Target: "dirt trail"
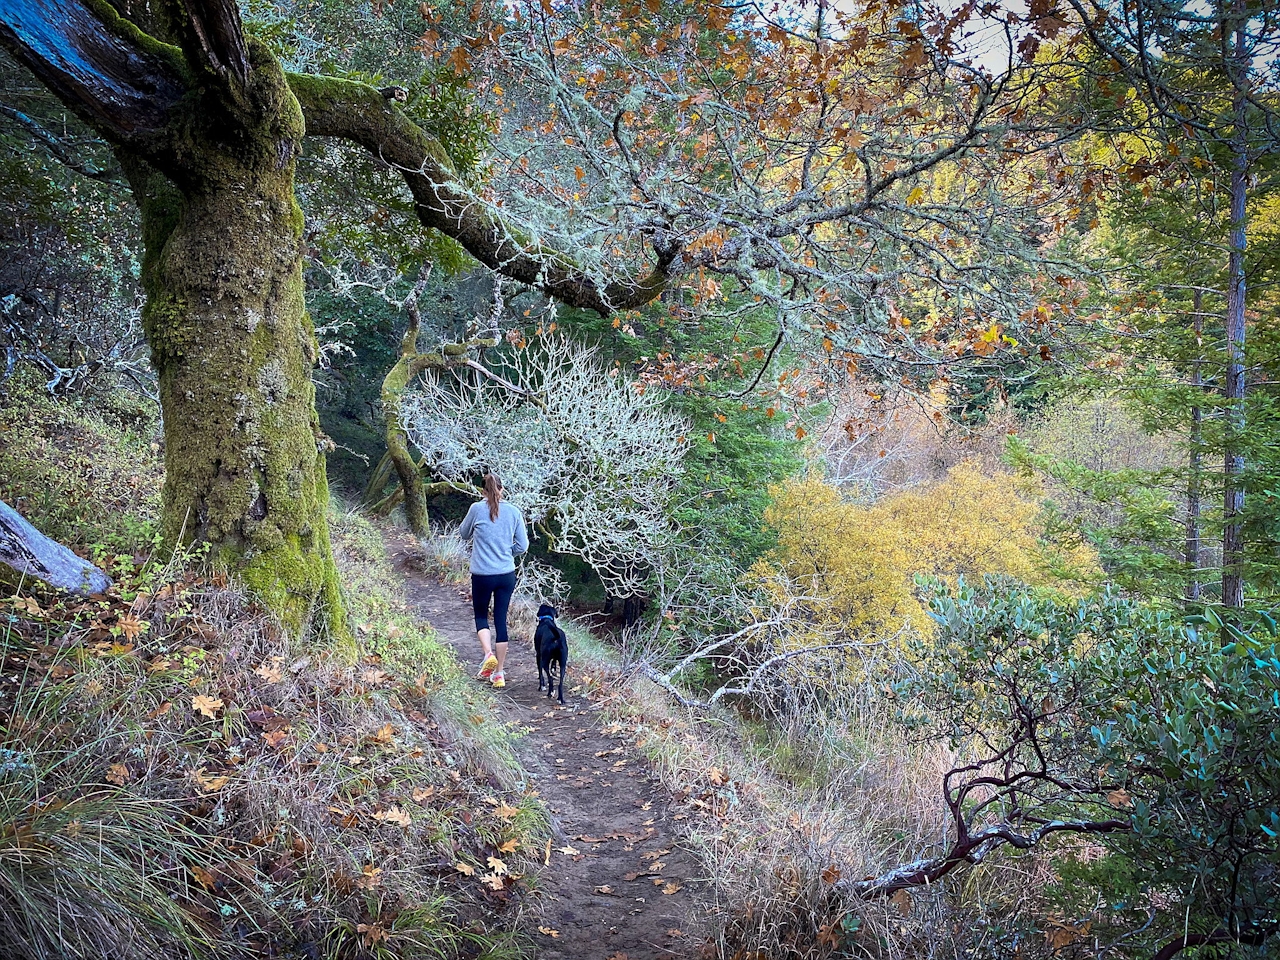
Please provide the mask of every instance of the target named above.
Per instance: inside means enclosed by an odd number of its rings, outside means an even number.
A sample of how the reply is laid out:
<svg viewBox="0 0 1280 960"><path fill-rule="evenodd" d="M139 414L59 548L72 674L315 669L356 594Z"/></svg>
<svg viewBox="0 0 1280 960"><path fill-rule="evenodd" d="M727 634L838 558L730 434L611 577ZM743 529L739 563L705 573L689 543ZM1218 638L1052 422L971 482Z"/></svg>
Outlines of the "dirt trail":
<svg viewBox="0 0 1280 960"><path fill-rule="evenodd" d="M533 789L537 790L553 814L554 852L537 879L533 919L525 930L535 942L538 960L665 960L695 956L698 951L689 919L697 913L698 860L679 845L670 818L674 813L669 793L649 773L644 759L625 732L602 726L598 707L580 692L569 693L579 683L571 648L564 707L539 692L530 637L512 637L506 669L507 686L494 692L496 714L501 720L520 723L528 732L517 748ZM426 579L406 563L403 545L392 543L392 554L404 578L406 597L419 615L446 638L472 676L479 669L480 657L467 589L448 586ZM554 937L539 928L557 931Z"/></svg>

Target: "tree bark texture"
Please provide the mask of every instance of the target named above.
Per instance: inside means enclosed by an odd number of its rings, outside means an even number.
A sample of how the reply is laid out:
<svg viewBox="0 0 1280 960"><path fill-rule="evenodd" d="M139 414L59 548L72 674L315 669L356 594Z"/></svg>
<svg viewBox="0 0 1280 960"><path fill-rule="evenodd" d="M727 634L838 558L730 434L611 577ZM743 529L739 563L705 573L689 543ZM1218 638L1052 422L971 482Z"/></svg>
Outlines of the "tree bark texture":
<svg viewBox="0 0 1280 960"><path fill-rule="evenodd" d="M1224 512L1222 602L1227 609L1240 609L1244 602L1244 457L1241 448L1245 427L1245 314L1246 292L1244 261L1247 240L1246 221L1247 180L1249 168L1246 85L1248 81L1247 10L1244 0L1233 0L1230 20L1223 23L1233 37L1233 54L1228 69L1233 87L1235 128L1231 143L1232 169L1230 188L1230 229L1226 330L1227 362L1225 377L1226 420L1224 466Z"/></svg>
<svg viewBox="0 0 1280 960"><path fill-rule="evenodd" d="M1188 568L1186 598L1189 603L1199 603L1203 588L1200 581L1201 547L1201 497L1203 482L1203 410L1198 402L1192 407L1188 441L1188 467L1185 560ZM1193 332L1198 349L1201 343L1203 334L1203 291L1197 287L1193 297ZM1203 389L1203 358L1198 356L1192 363L1191 385L1198 395Z"/></svg>
<svg viewBox="0 0 1280 960"><path fill-rule="evenodd" d="M256 44L249 51L254 68L243 101L247 110L220 104L198 106L185 124L183 151L190 159L177 188L138 161L125 163L142 212L147 250L142 276L148 299L142 316L157 373L166 433L163 527L169 542L209 544L213 560L229 567L295 631L304 629L318 612L332 634L345 636L346 628L326 522L325 439L319 427L310 373L319 352L304 302L300 250L302 218L293 190L294 162L304 130L301 113L274 61Z"/></svg>
<svg viewBox="0 0 1280 960"><path fill-rule="evenodd" d="M410 452L407 435L402 422L401 398L410 383L427 365L418 352L417 341L420 328L420 309L417 302L422 286L421 280L414 288L405 304L409 314L409 326L402 340L399 358L383 380L381 395L388 457L392 463L403 493L406 517L415 536L426 537L430 532L426 499L419 466Z"/></svg>
<svg viewBox="0 0 1280 960"><path fill-rule="evenodd" d="M0 584L15 588L37 584L87 595L110 589L112 582L103 571L77 556L69 549L44 535L6 503L0 500Z"/></svg>

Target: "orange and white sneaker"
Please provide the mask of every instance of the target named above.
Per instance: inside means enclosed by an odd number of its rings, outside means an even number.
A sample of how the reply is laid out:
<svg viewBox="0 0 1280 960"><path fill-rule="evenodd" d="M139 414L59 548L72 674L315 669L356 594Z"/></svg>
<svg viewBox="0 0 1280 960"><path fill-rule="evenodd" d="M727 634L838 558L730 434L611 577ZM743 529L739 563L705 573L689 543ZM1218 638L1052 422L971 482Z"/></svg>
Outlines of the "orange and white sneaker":
<svg viewBox="0 0 1280 960"><path fill-rule="evenodd" d="M505 686L505 678L503 672L494 672L491 679L492 685L496 688L501 688Z"/></svg>
<svg viewBox="0 0 1280 960"><path fill-rule="evenodd" d="M476 679L483 680L489 680L494 674L498 667L498 663L495 656L489 655L483 662Z"/></svg>

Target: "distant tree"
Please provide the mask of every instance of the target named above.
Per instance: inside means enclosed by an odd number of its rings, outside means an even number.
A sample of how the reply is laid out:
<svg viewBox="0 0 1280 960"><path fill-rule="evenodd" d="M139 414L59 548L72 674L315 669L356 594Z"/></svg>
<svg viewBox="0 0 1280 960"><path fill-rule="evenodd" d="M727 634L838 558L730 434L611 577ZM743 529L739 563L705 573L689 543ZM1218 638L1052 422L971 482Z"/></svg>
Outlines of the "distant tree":
<svg viewBox="0 0 1280 960"><path fill-rule="evenodd" d="M1095 129L1136 132L1156 145L1155 156L1141 150L1127 158L1125 173L1139 182L1159 173L1168 159L1192 149L1219 168L1225 179L1223 229L1218 237L1225 280L1223 322L1223 532L1221 602L1231 609L1243 606L1246 568L1245 526L1247 311L1246 259L1249 233L1249 194L1261 162L1280 154L1280 90L1274 68L1280 53L1280 22L1272 3L1256 0L1216 0L1207 4L1142 0L1121 4L1100 0L1064 0L1047 6L1072 12L1092 53L1088 67L1090 94L1087 124ZM1201 253L1188 247L1187 257L1199 261Z"/></svg>
<svg viewBox="0 0 1280 960"><path fill-rule="evenodd" d="M688 425L668 409L660 391L640 390L630 377L601 363L596 349L580 347L558 333L548 333L514 350L506 362L489 368L472 360L460 365L456 375L435 364L420 384L400 398L401 423L431 471L448 483L477 485L485 469L495 469L503 479L506 494L547 539L550 550L582 557L615 597L644 593L650 576L669 562L676 537L672 498L681 481L688 444Z"/></svg>

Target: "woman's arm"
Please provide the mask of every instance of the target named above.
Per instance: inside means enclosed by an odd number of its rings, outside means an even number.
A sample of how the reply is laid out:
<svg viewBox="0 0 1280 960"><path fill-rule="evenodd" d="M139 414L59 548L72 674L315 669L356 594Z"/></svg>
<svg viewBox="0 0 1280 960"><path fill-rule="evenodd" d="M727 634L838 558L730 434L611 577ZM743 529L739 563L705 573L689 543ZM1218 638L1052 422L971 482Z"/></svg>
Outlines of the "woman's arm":
<svg viewBox="0 0 1280 960"><path fill-rule="evenodd" d="M476 505L473 505L468 511L459 529L458 534L461 539L466 540L472 539L476 526Z"/></svg>
<svg viewBox="0 0 1280 960"><path fill-rule="evenodd" d="M523 514L517 509L517 521L513 546L513 555L519 555L527 552L529 545L527 530Z"/></svg>

